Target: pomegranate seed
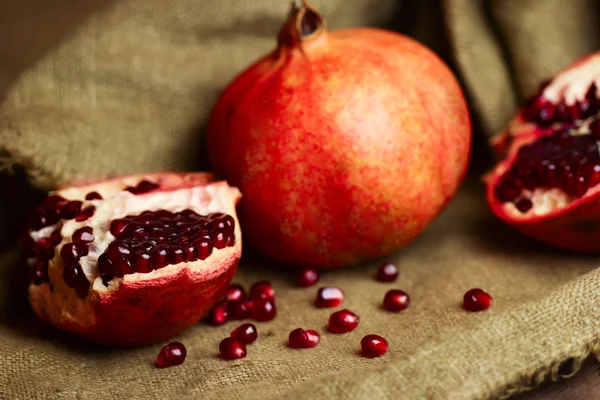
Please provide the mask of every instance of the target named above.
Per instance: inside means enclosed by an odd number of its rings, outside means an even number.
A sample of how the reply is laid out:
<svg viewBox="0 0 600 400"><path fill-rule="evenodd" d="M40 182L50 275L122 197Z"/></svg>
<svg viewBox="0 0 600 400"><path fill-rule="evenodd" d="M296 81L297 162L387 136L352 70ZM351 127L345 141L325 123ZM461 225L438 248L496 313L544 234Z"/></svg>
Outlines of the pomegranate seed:
<svg viewBox="0 0 600 400"><path fill-rule="evenodd" d="M64 205L60 211L60 217L64 219L73 219L77 213L81 210L82 202L80 201L70 201L65 205Z"/></svg>
<svg viewBox="0 0 600 400"><path fill-rule="evenodd" d="M401 290L392 289L387 292L384 298L383 303L383 308L388 311L395 312L401 311L407 308L410 302L410 298L408 294Z"/></svg>
<svg viewBox="0 0 600 400"><path fill-rule="evenodd" d="M266 299L273 300L275 296L275 292L273 287L271 283L267 281L260 281L253 284L250 288L249 293L249 297L251 300L260 299Z"/></svg>
<svg viewBox="0 0 600 400"><path fill-rule="evenodd" d="M306 331L301 328L298 328L290 332L288 340L289 347L294 348L312 348L318 345L320 341L320 335L316 331L312 330L306 330Z"/></svg>
<svg viewBox="0 0 600 400"><path fill-rule="evenodd" d="M147 273L152 271L152 265L150 255L146 253L139 253L134 255L131 261L132 266L136 272Z"/></svg>
<svg viewBox="0 0 600 400"><path fill-rule="evenodd" d="M223 300L228 301L235 301L242 300L246 298L246 295L243 286L239 284L232 284L227 290L223 296Z"/></svg>
<svg viewBox="0 0 600 400"><path fill-rule="evenodd" d="M213 248L212 242L208 239L204 238L200 238L200 239L193 243L196 248L198 253L198 259L200 260L204 260L210 256L212 252Z"/></svg>
<svg viewBox="0 0 600 400"><path fill-rule="evenodd" d="M466 310L474 312L484 310L490 307L492 303L492 297L487 293L481 289L475 288L471 289L464 294L463 301L463 305Z"/></svg>
<svg viewBox="0 0 600 400"><path fill-rule="evenodd" d="M88 193L85 197L86 200L101 200L103 199L101 195L97 192L93 191L95 192L92 192Z"/></svg>
<svg viewBox="0 0 600 400"><path fill-rule="evenodd" d="M229 304L229 315L231 319L237 320L241 320L249 318L252 314L253 305L252 301L248 300L239 300L237 301L232 301L228 302Z"/></svg>
<svg viewBox="0 0 600 400"><path fill-rule="evenodd" d="M101 254L98 259L98 273L101 278L105 281L111 280L115 273L115 267L112 261L109 259L107 254Z"/></svg>
<svg viewBox="0 0 600 400"><path fill-rule="evenodd" d="M80 257L78 253L77 249L74 243L67 243L61 248L60 255L64 265L66 266L76 264Z"/></svg>
<svg viewBox="0 0 600 400"><path fill-rule="evenodd" d="M63 278L66 284L70 287L74 288L78 296L83 299L87 296L90 287L90 283L85 275L82 270L80 264L73 264L75 265L66 266L63 271Z"/></svg>
<svg viewBox="0 0 600 400"><path fill-rule="evenodd" d="M359 323L359 316L352 312L346 309L343 309L332 314L329 319L328 324L328 331L335 333L345 333L353 331L357 327Z"/></svg>
<svg viewBox="0 0 600 400"><path fill-rule="evenodd" d="M39 285L45 282L49 282L48 267L48 261L44 260L37 260L30 270L30 279L35 285Z"/></svg>
<svg viewBox="0 0 600 400"><path fill-rule="evenodd" d="M218 302L211 310L208 315L208 321L211 325L216 326L222 325L228 321L229 312L228 307L228 302Z"/></svg>
<svg viewBox="0 0 600 400"><path fill-rule="evenodd" d="M160 368L164 368L182 364L185 360L187 354L186 347L181 343L176 341L168 344L163 347L159 353L157 357L157 366Z"/></svg>
<svg viewBox="0 0 600 400"><path fill-rule="evenodd" d="M262 322L266 322L271 320L275 318L276 314L276 307L274 301L264 298L260 298L252 301L252 319Z"/></svg>
<svg viewBox="0 0 600 400"><path fill-rule="evenodd" d="M155 190L159 188L159 185L145 180L140 181L137 186L133 187L128 187L124 190L128 191L133 194L136 195L147 193Z"/></svg>
<svg viewBox="0 0 600 400"><path fill-rule="evenodd" d="M391 263L383 263L379 268L376 276L376 280L382 282L392 282L396 280L398 276L398 270L395 264Z"/></svg>
<svg viewBox="0 0 600 400"><path fill-rule="evenodd" d="M132 274L136 272L136 271L131 264L129 260L125 258L121 258L116 261L115 274L115 276L119 277L123 277L125 275Z"/></svg>
<svg viewBox="0 0 600 400"><path fill-rule="evenodd" d="M211 235L211 238L214 248L218 249L222 249L226 247L227 245L228 239L228 235L226 231L221 229L218 230L214 231L213 231Z"/></svg>
<svg viewBox="0 0 600 400"><path fill-rule="evenodd" d="M229 336L228 338L223 339L219 345L219 351L222 358L226 360L231 360L238 359L246 357L247 353L245 344L238 340Z"/></svg>
<svg viewBox="0 0 600 400"><path fill-rule="evenodd" d="M111 221L110 228L110 232L113 236L117 237L124 232L127 227L129 221L122 219L118 219Z"/></svg>
<svg viewBox="0 0 600 400"><path fill-rule="evenodd" d="M258 333L255 325L250 323L246 323L237 327L231 332L230 337L231 337L241 342L246 345L253 343L257 339Z"/></svg>
<svg viewBox="0 0 600 400"><path fill-rule="evenodd" d="M523 197L515 201L515 206L520 212L525 213L530 210L533 206L533 204L531 200L527 198Z"/></svg>
<svg viewBox="0 0 600 400"><path fill-rule="evenodd" d="M73 243L77 246L84 246L89 243L94 241L94 237L92 227L82 227L77 230L73 233L72 238Z"/></svg>
<svg viewBox="0 0 600 400"><path fill-rule="evenodd" d="M298 276L297 282L298 286L304 287L308 287L313 285L319 281L319 275L317 270L309 268L304 268Z"/></svg>
<svg viewBox="0 0 600 400"><path fill-rule="evenodd" d="M336 287L323 287L318 290L316 299L315 303L316 307L321 308L326 308L337 307L341 305L343 301L344 297L344 292L340 289Z"/></svg>
<svg viewBox="0 0 600 400"><path fill-rule="evenodd" d="M364 337L361 341L361 353L364 357L371 358L378 357L384 355L388 350L388 342L382 337L378 335L373 334L369 334Z"/></svg>
<svg viewBox="0 0 600 400"><path fill-rule="evenodd" d="M597 120L592 121L589 126L589 129L594 140L600 140L600 119L595 119Z"/></svg>
<svg viewBox="0 0 600 400"><path fill-rule="evenodd" d="M75 221L80 222L84 221L92 217L95 211L95 206L88 206L75 215Z"/></svg>

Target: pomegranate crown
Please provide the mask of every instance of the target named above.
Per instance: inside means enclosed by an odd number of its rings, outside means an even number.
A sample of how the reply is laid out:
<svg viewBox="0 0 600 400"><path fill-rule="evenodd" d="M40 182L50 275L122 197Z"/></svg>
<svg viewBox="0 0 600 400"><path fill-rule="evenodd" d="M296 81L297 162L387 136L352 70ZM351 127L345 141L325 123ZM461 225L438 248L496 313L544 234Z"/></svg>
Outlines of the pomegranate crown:
<svg viewBox="0 0 600 400"><path fill-rule="evenodd" d="M293 47L305 41L317 38L322 32L326 30L326 24L325 20L318 10L307 0L302 0L301 2L293 1L291 7L288 17L284 23L279 33L278 40L279 47Z"/></svg>

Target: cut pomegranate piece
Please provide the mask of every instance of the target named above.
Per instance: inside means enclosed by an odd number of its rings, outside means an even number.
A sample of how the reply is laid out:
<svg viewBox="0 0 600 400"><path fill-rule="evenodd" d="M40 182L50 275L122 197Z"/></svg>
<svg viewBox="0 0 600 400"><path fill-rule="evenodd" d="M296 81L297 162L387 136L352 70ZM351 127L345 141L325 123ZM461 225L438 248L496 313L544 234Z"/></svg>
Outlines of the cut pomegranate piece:
<svg viewBox="0 0 600 400"><path fill-rule="evenodd" d="M298 286L303 287L308 287L313 285L317 283L319 279L319 274L317 270L310 268L305 268L300 272L298 276L297 281Z"/></svg>
<svg viewBox="0 0 600 400"><path fill-rule="evenodd" d="M232 337L224 338L219 345L219 351L222 358L226 360L231 360L238 359L246 357L247 353L246 347L244 343Z"/></svg>
<svg viewBox="0 0 600 400"><path fill-rule="evenodd" d="M344 297L344 292L340 288L334 287L323 287L318 290L317 295L315 302L316 307L321 308L326 308L337 307L341 305L343 301Z"/></svg>
<svg viewBox="0 0 600 400"><path fill-rule="evenodd" d="M231 337L247 345L252 343L256 340L258 335L257 330L255 325L250 323L246 323L241 325L236 328L230 333L230 337Z"/></svg>
<svg viewBox="0 0 600 400"><path fill-rule="evenodd" d="M466 292L463 297L463 305L466 310L475 312L485 310L491 306L493 300L491 296L483 290L478 288L474 288Z"/></svg>
<svg viewBox="0 0 600 400"><path fill-rule="evenodd" d="M410 298L408 294L402 290L392 289L387 292L384 298L383 303L383 308L388 311L395 312L401 311L405 309L409 306L410 302Z"/></svg>
<svg viewBox="0 0 600 400"><path fill-rule="evenodd" d="M171 342L163 347L159 353L157 357L157 366L160 368L164 368L182 364L185 360L187 353L185 346L179 342Z"/></svg>
<svg viewBox="0 0 600 400"><path fill-rule="evenodd" d="M364 337L361 341L361 353L363 357L372 358L381 356L387 353L388 349L388 343L385 338L378 335L373 334L369 334Z"/></svg>
<svg viewBox="0 0 600 400"><path fill-rule="evenodd" d="M541 84L537 93L525 102L523 106L502 132L492 138L491 143L497 154L501 158L511 154L524 144L531 142L536 137L542 136L557 129L578 128L585 124L588 119L598 115L600 111L600 52L596 52L572 64L560 72L552 79Z"/></svg>
<svg viewBox="0 0 600 400"><path fill-rule="evenodd" d="M320 341L320 336L317 331L311 330L305 330L301 328L298 328L290 332L288 340L289 347L294 348L300 349L307 348L312 348L318 345Z"/></svg>
<svg viewBox="0 0 600 400"><path fill-rule="evenodd" d="M31 305L38 316L56 326L82 335L91 340L112 345L142 345L168 339L199 320L227 290L236 269L241 252L240 232L234 208L240 196L239 191L205 173L176 174L176 173L131 176L62 189L50 195L33 213L23 251L28 263L32 283L29 289ZM210 314L213 322L220 324L227 320L227 309ZM214 230L219 241L226 237L225 246L213 245Z"/></svg>
<svg viewBox="0 0 600 400"><path fill-rule="evenodd" d="M266 299L273 300L275 297L275 292L273 287L271 283L267 281L260 281L253 284L250 288L249 293L249 297L251 300L260 299Z"/></svg>
<svg viewBox="0 0 600 400"><path fill-rule="evenodd" d="M398 276L398 269L395 264L391 263L383 263L379 268L376 275L376 280L382 282L392 282L396 280Z"/></svg>
<svg viewBox="0 0 600 400"><path fill-rule="evenodd" d="M496 166L494 170L487 176L487 202L496 216L525 234L558 247L585 252L600 252L600 223L598 223L600 171L599 137L589 129L595 127L598 119L588 121L577 128L569 129L559 129L540 137L532 137L530 142L522 145L517 151Z"/></svg>
<svg viewBox="0 0 600 400"><path fill-rule="evenodd" d="M357 327L359 323L359 316L351 311L344 309L332 314L329 319L328 324L328 331L335 333L345 333L353 331Z"/></svg>

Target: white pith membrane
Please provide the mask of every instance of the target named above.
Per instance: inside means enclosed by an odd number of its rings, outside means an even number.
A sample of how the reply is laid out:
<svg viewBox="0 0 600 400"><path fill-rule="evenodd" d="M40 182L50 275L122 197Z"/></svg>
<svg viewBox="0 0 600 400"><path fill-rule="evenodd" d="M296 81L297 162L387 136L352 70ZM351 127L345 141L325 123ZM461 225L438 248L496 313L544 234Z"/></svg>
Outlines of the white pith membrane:
<svg viewBox="0 0 600 400"><path fill-rule="evenodd" d="M528 199L532 202L532 206L528 211L523 212L518 209L513 201L509 201L502 204L504 212L512 217L519 219L528 219L534 217L547 215L560 210L568 206L574 201L579 200L598 190L597 186L588 188L587 192L583 195L579 197L573 197L567 194L558 188L535 188L533 191L528 189L523 189L517 198L523 197ZM584 120L579 127L571 129L569 132L572 136L585 135L590 135L589 126L591 122L600 117L600 113L595 116ZM504 175L513 164L504 164L497 170L498 176ZM600 142L597 141L599 150L600 154ZM498 179L496 184L501 183Z"/></svg>
<svg viewBox="0 0 600 400"><path fill-rule="evenodd" d="M547 87L542 92L543 97L555 104L564 103L569 106L574 105L577 101L581 102L585 100L586 95L591 85L595 83L597 89L596 98L600 97L600 53L589 57L581 63L566 69L555 76Z"/></svg>
<svg viewBox="0 0 600 400"><path fill-rule="evenodd" d="M237 188L229 187L225 181L206 183L208 174L152 174L134 176L56 191L50 194L56 194L68 200L78 200L83 201L82 209L90 205L96 206L95 214L85 221L62 220L55 224L30 233L34 241L48 237L56 230L60 230L62 240L56 247L48 268L50 280L39 285L31 283L29 287L30 300L34 309L43 311L50 321L61 324L72 323L85 327L96 323L92 303L98 303L98 298L118 291L122 284L126 283L133 286L144 281L158 281L162 278L174 275L188 268L191 273L202 275L207 279L220 275L229 264L220 260L239 259L241 251L241 234L235 210L236 204L241 196ZM135 273L126 275L122 278L114 277L105 284L99 276L97 269L97 259L115 238L109 231L110 224L112 220L149 211L166 210L174 213L189 209L201 215L220 213L231 215L235 221L235 244L221 249L214 248L208 259L169 265L147 273ZM91 283L90 291L84 300L77 296L76 291L65 283L62 274L64 268L60 254L60 250L66 243L70 243L73 233L78 229L86 226L93 228L94 241L88 243L89 253L79 259L79 263L86 277ZM135 186L143 179L160 185L160 189L142 194L134 194L124 190L127 186ZM85 195L94 191L100 193L102 200L85 200ZM31 266L36 259L28 259L27 263Z"/></svg>

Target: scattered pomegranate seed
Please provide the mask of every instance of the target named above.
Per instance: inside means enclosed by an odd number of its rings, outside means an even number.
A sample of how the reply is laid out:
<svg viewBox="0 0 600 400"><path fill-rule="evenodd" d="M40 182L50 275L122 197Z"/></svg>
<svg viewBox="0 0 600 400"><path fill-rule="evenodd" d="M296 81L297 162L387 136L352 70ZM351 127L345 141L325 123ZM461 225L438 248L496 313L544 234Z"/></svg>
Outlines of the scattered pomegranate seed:
<svg viewBox="0 0 600 400"><path fill-rule="evenodd" d="M230 333L230 337L234 338L247 345L252 343L256 340L258 335L257 330L255 325L250 323L246 323L241 325L236 328Z"/></svg>
<svg viewBox="0 0 600 400"><path fill-rule="evenodd" d="M94 215L95 210L95 206L88 206L76 214L74 218L76 222L81 222L86 220L90 218Z"/></svg>
<svg viewBox="0 0 600 400"><path fill-rule="evenodd" d="M220 301L216 304L209 313L207 318L209 323L214 326L218 326L223 324L228 321L229 311L228 303Z"/></svg>
<svg viewBox="0 0 600 400"><path fill-rule="evenodd" d="M252 314L253 305L252 301L248 300L239 300L237 301L232 301L228 302L228 307L230 319L239 320L250 318Z"/></svg>
<svg viewBox="0 0 600 400"><path fill-rule="evenodd" d="M133 194L136 195L142 194L150 192L159 188L159 185L145 180L140 181L137 186L133 187L128 187L124 189L124 190L128 191Z"/></svg>
<svg viewBox="0 0 600 400"><path fill-rule="evenodd" d="M388 350L388 342L382 337L378 335L373 334L369 334L364 337L361 341L361 353L364 357L371 358L378 357L384 355Z"/></svg>
<svg viewBox="0 0 600 400"><path fill-rule="evenodd" d="M101 195L97 192L93 191L95 192L92 192L88 193L85 197L86 200L101 200L103 199Z"/></svg>
<svg viewBox="0 0 600 400"><path fill-rule="evenodd" d="M392 282L396 280L398 276L398 270L395 264L391 263L383 263L379 268L376 275L376 280L382 282Z"/></svg>
<svg viewBox="0 0 600 400"><path fill-rule="evenodd" d="M239 284L232 284L227 290L224 295L223 298L224 301L236 301L245 299L246 295L243 286Z"/></svg>
<svg viewBox="0 0 600 400"><path fill-rule="evenodd" d="M475 312L484 310L490 307L492 303L492 297L487 293L481 289L475 288L468 291L464 294L463 301L464 308L469 311Z"/></svg>
<svg viewBox="0 0 600 400"><path fill-rule="evenodd" d="M306 331L301 328L298 328L290 332L289 337L289 347L294 348L312 348L318 345L320 341L320 336L317 331L311 330L306 330Z"/></svg>
<svg viewBox="0 0 600 400"><path fill-rule="evenodd" d="M344 309L332 314L329 319L328 324L328 331L335 333L345 333L353 331L357 327L359 323L359 316L351 311Z"/></svg>
<svg viewBox="0 0 600 400"><path fill-rule="evenodd" d="M251 300L260 299L266 299L273 300L275 296L275 292L273 287L271 283L267 281L260 281L253 284L250 288L249 293L249 297Z"/></svg>
<svg viewBox="0 0 600 400"><path fill-rule="evenodd" d="M163 347L159 353L157 357L157 364L159 368L164 368L182 364L185 360L187 353L185 346L181 343L176 341L168 344Z"/></svg>
<svg viewBox="0 0 600 400"><path fill-rule="evenodd" d="M298 276L297 282L298 286L304 287L308 287L313 285L319 281L319 275L317 270L309 268L304 268Z"/></svg>
<svg viewBox="0 0 600 400"><path fill-rule="evenodd" d="M344 297L344 292L340 288L334 287L323 287L318 290L317 295L315 302L316 307L321 308L326 308L337 307L341 305L343 301Z"/></svg>
<svg viewBox="0 0 600 400"><path fill-rule="evenodd" d="M407 308L410 302L410 298L408 294L402 290L392 289L387 292L384 298L383 303L383 308L388 311L395 312L401 311Z"/></svg>
<svg viewBox="0 0 600 400"><path fill-rule="evenodd" d="M275 302L271 300L262 298L252 301L252 319L262 322L266 322L271 320L275 318L276 314L276 309Z"/></svg>
<svg viewBox="0 0 600 400"><path fill-rule="evenodd" d="M246 357L247 353L245 344L238 340L231 337L229 337L222 340L219 345L219 351L222 358L226 360L231 360L238 359Z"/></svg>

